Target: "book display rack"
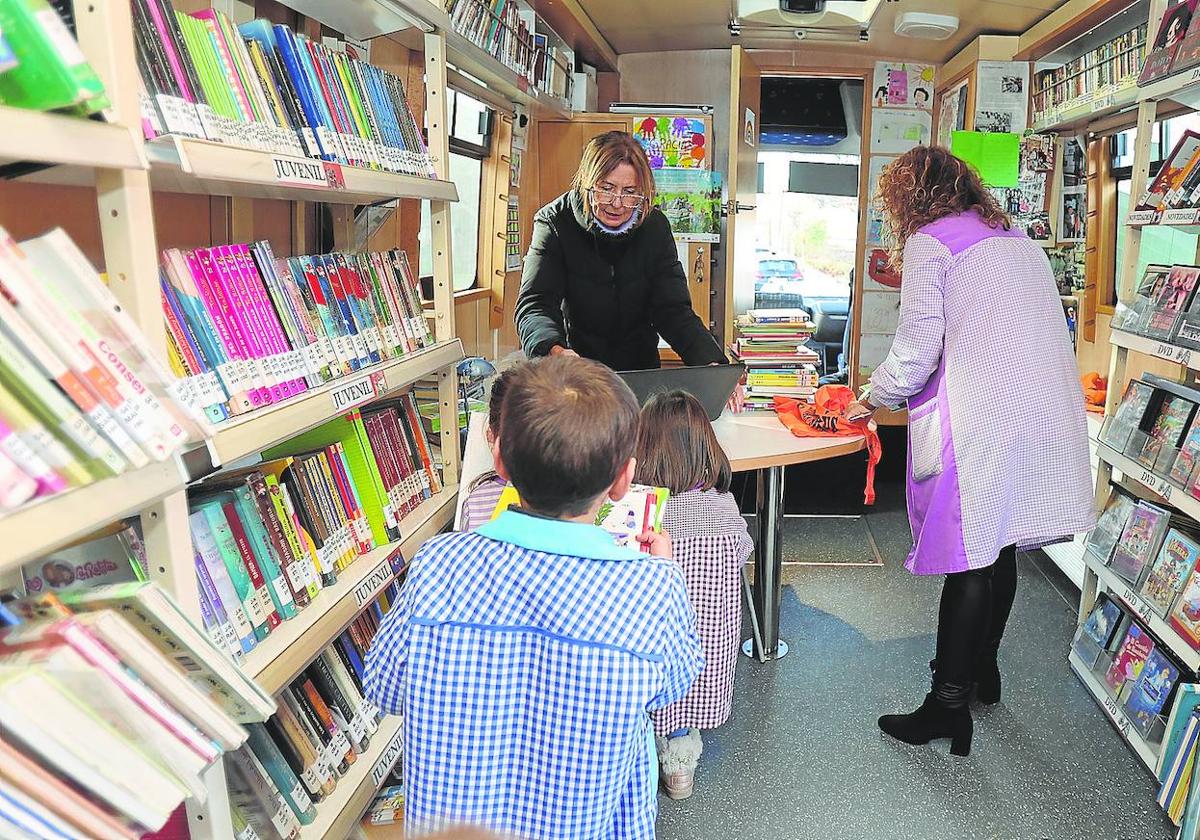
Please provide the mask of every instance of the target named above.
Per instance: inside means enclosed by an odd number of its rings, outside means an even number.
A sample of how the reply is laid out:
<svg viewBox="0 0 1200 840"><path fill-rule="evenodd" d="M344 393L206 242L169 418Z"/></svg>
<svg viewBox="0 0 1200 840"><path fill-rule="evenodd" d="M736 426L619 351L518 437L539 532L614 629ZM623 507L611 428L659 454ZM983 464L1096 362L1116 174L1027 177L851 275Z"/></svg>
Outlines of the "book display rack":
<svg viewBox="0 0 1200 840"><path fill-rule="evenodd" d="M432 222L433 302L416 319L428 322L429 341L406 349L399 319L388 325L396 347L341 376L320 380L310 363L291 370L296 392L240 414L213 418L168 457L32 501L0 516L0 573L13 577L27 563L128 516L140 516L148 578L168 593L196 627L213 626L212 601L199 568L196 523L225 511L236 536L251 521L239 539L264 546L283 532L271 532L270 508L253 520L254 507L238 508L233 475L281 464L280 485L305 458L325 458L330 487L351 488L342 498L363 502L358 521L343 523L357 544L337 570L300 608L304 581L286 580L287 568L262 569L263 604L279 613L249 651L235 657L241 672L283 708L282 695L303 690L344 647L346 670L335 670L337 686L317 685L327 702L355 697L350 636L360 648L368 615L391 597L417 547L452 521L458 487L457 364L464 354L454 331L450 210L458 194L448 176L447 73L451 63L502 95L558 115L568 113L570 73L553 48L529 57L536 84L457 31L443 5L423 0L401 0L383 7L397 25L371 32L338 29L363 3L297 0L285 4L350 38L408 31L399 39L423 53L425 90L407 90L408 99L423 98L427 139L416 138L393 118L380 76L338 57L332 66L361 101L348 98L335 154L320 154L327 144L282 73L263 64L270 52L222 53L231 68L277 80L260 101L242 101L242 123L232 120L239 103L221 102L209 79L198 85L218 113L199 116L202 132L181 128L179 76L147 75L146 41L137 30L139 9L172 9L164 0L75 5L78 45L99 77L110 104L103 121L0 104L0 165L24 180L89 187L97 203L108 287L120 312L136 326L165 371L181 354L195 361L201 343L185 348L187 328L170 329L151 197L157 190L231 197L235 214L259 198L331 204L342 219L357 205L404 198L428 201ZM351 830L400 757L403 721L358 707L343 717L371 729L350 765L325 795L313 794L299 837L342 837ZM187 800L190 836L233 839L245 828L244 783L253 770L239 761L214 763L203 774L206 796ZM371 426L390 411L402 418L416 382L437 382L438 434L423 431L414 401L408 426ZM358 464L340 445L310 438L353 414L368 460ZM215 44L233 45L252 31L211 15ZM289 323L281 313L278 350L300 350L302 316ZM148 127L147 94L167 102L172 124ZM375 285L376 312L399 312L397 286ZM328 497L302 500L314 516L329 514ZM257 748L254 764L263 773L279 769ZM333 545L332 517L312 527ZM287 557L287 543L276 542L267 555ZM405 455L394 463L379 453L396 451L397 440ZM279 294L263 262L265 290ZM293 454L283 451L300 435L306 443ZM532 32L514 14L507 22L518 30ZM387 442L369 457L377 433ZM250 724L251 746L264 724ZM348 251L344 225L338 253ZM379 265L363 261L363 277ZM305 128L319 141L306 147Z"/></svg>

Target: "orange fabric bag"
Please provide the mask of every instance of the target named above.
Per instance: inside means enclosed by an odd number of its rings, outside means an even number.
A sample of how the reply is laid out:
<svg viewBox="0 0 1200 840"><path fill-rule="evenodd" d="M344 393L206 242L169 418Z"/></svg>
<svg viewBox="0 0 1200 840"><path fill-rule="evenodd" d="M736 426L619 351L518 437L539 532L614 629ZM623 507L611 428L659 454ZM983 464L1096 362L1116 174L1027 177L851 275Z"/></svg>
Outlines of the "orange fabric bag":
<svg viewBox="0 0 1200 840"><path fill-rule="evenodd" d="M813 404L786 397L774 396L774 406L778 419L797 437L829 437L861 435L865 437L868 456L864 503L871 506L875 501L874 479L876 466L882 458L881 443L877 432L868 420L848 421L845 417L846 409L855 399L852 389L843 385L828 385L818 388Z"/></svg>

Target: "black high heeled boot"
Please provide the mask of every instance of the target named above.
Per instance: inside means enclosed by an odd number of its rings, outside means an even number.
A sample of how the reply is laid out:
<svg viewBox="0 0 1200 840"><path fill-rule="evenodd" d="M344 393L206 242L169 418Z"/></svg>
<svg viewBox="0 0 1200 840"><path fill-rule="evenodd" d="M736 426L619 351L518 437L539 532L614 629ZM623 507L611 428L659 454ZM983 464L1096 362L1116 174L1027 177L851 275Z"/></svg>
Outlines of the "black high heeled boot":
<svg viewBox="0 0 1200 840"><path fill-rule="evenodd" d="M994 642L989 641L981 652L977 661L974 675L975 679L975 699L980 703L993 706L1001 700L1001 676L998 665L998 655L999 639Z"/></svg>
<svg viewBox="0 0 1200 840"><path fill-rule="evenodd" d="M910 714L880 716L878 723L879 729L896 739L912 745L924 745L933 740L947 738L951 740L951 754L959 756L969 756L973 734L973 722L968 706L971 686L940 683L936 681L920 707Z"/></svg>

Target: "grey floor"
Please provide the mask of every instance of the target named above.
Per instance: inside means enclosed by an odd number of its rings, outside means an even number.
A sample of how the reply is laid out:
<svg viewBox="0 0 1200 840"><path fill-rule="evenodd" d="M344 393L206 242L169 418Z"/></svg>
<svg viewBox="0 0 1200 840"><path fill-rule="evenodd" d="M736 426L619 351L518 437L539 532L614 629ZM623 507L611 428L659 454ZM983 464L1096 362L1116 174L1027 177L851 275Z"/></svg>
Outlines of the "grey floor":
<svg viewBox="0 0 1200 840"><path fill-rule="evenodd" d="M681 804L660 797L659 839L738 838L742 840L886 840L899 839L1062 840L1155 840L1176 834L1154 801L1158 787L1066 665L1078 595L1041 552L1019 557L1019 591L1001 656L1005 697L1000 705L977 713L972 755L964 760L949 756L947 747L910 747L884 738L874 725L878 714L911 710L926 692L940 580L910 576L902 566L910 542L900 486L882 483L879 502L867 521L884 565L786 566L780 627L792 650L784 660L762 666L742 657L738 666L733 719L718 731L707 733L694 796ZM830 563L872 563L865 528L847 521L788 519L785 537L786 560L814 557ZM828 513L838 502L814 501Z"/></svg>

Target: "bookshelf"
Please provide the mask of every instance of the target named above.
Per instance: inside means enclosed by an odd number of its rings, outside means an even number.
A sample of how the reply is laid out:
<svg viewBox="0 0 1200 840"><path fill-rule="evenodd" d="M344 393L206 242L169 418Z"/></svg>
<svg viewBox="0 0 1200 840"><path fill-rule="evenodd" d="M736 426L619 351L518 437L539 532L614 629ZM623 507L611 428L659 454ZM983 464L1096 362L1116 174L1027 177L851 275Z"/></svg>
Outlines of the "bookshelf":
<svg viewBox="0 0 1200 840"><path fill-rule="evenodd" d="M214 467L240 460L275 445L338 416L353 405L387 396L400 391L418 380L456 363L464 357L461 340L454 338L400 359L374 365L311 390L298 397L245 415L243 419L229 421L218 426L216 433L205 441ZM362 399L360 389L369 389L370 399Z"/></svg>
<svg viewBox="0 0 1200 840"><path fill-rule="evenodd" d="M1112 698L1103 682L1074 652L1069 653L1069 664L1071 669L1096 700L1109 720L1130 748L1152 773L1156 770L1159 757L1159 747L1145 740L1132 725L1120 703Z"/></svg>
<svg viewBox="0 0 1200 840"><path fill-rule="evenodd" d="M1187 348L1113 329L1111 333L1111 341L1114 346L1162 360L1179 364L1192 371L1200 370L1200 353L1195 353Z"/></svg>
<svg viewBox="0 0 1200 840"><path fill-rule="evenodd" d="M386 717L371 739L371 744L339 782L333 794L317 805L317 820L301 829L300 837L304 840L323 840L350 836L385 778L401 757L403 736L403 721L396 717Z"/></svg>
<svg viewBox="0 0 1200 840"><path fill-rule="evenodd" d="M339 635L391 582L391 558L398 551L409 563L421 543L441 530L454 513L457 487L449 487L425 502L401 522L402 537L399 541L383 545L360 557L344 571L335 585L321 591L316 601L293 619L283 624L246 657L242 668L270 693L278 692L301 671L328 643Z"/></svg>
<svg viewBox="0 0 1200 840"><path fill-rule="evenodd" d="M455 334L450 205L459 195L447 172L449 157L446 102L449 21L441 7L423 0L394 0L394 9L363 0L360 8L375 7L390 23L375 36L421 22L412 40L424 59L426 141L438 176L432 179L315 161L197 140L168 137L145 143L141 130L139 81L130 5L119 2L76 6L79 43L105 84L113 104L109 123L0 107L0 164L33 164L18 176L37 181L81 185L94 189L106 268L114 295L164 361L167 344L160 289L153 196L156 191L357 205L407 198L430 202L433 260L433 305L429 315L436 344L423 350L373 366L227 424L207 429L185 453L33 504L0 518L1 572L11 574L22 563L48 553L125 516L140 515L151 578L171 592L198 626L201 620L188 515L188 480L242 459L359 406L401 392L419 380L436 378L442 434L429 442L440 450L444 489L401 520L401 538L356 559L301 613L281 624L244 662L243 670L273 692L304 668L392 582L389 559L396 550L410 559L421 543L451 523L458 491L457 364L464 350ZM301 836L315 838L348 836L402 751L402 720L385 716L371 742ZM192 838L235 838L224 769L219 762L206 770L207 799L188 801L188 828ZM327 174L326 184L278 180L276 164L280 159L315 166ZM341 3L315 0L307 12L322 23L335 26ZM485 81L505 77L507 69L484 54L473 66ZM242 203L237 235L253 238L250 206ZM551 107L534 93L522 99Z"/></svg>

